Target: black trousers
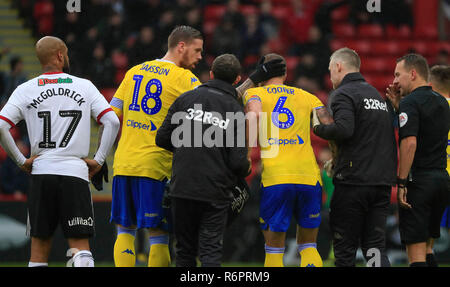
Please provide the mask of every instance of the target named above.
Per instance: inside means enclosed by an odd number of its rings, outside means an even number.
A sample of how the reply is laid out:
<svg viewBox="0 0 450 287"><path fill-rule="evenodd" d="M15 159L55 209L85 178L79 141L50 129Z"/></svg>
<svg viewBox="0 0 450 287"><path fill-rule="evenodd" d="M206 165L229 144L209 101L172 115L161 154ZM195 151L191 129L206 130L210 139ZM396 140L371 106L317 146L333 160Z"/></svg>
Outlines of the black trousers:
<svg viewBox="0 0 450 287"><path fill-rule="evenodd" d="M223 244L223 238L227 220L227 215L229 204L219 204L180 198L171 198L171 204L173 219L173 225L176 242L175 248L176 250L176 267L195 267L197 264L196 259L198 255L202 267L221 267Z"/></svg>
<svg viewBox="0 0 450 287"><path fill-rule="evenodd" d="M355 266L355 258L358 247L361 247L363 254L367 260L373 259L374 254L372 248L379 254L379 266L384 267L389 267L390 263L386 254L385 239L386 222L390 200L391 186L363 186L347 185L335 182L335 188L330 205L330 227L333 234L333 244L335 259L335 265L338 267L351 267Z"/></svg>

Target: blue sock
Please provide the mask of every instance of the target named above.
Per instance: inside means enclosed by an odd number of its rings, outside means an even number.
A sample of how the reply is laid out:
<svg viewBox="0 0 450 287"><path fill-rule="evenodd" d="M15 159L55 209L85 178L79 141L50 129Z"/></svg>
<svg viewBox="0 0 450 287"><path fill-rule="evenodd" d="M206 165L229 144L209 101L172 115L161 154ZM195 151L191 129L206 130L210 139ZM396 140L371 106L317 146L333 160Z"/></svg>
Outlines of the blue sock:
<svg viewBox="0 0 450 287"><path fill-rule="evenodd" d="M169 235L167 234L165 235L153 236L149 237L149 240L150 248L152 244L164 244L168 245L169 243Z"/></svg>
<svg viewBox="0 0 450 287"><path fill-rule="evenodd" d="M303 250L307 248L312 248L310 247L317 248L317 244L315 243L306 243L304 244L298 244L298 251L299 253Z"/></svg>
<svg viewBox="0 0 450 287"><path fill-rule="evenodd" d="M124 233L126 233L131 235L135 237L136 235L136 229L120 227L118 225L117 230L117 235Z"/></svg>

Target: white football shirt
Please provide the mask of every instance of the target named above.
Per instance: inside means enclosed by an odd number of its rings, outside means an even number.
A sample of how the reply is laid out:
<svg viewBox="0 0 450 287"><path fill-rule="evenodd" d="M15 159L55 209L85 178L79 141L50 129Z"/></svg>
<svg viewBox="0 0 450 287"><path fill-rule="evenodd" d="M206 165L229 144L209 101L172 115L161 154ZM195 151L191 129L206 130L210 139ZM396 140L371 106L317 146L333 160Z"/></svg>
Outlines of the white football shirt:
<svg viewBox="0 0 450 287"><path fill-rule="evenodd" d="M33 162L32 174L47 174L73 176L81 178L88 181L88 165L81 159L88 156L90 145L90 138L91 116L98 121L107 112L112 110L104 97L90 81L64 73L45 73L24 83L17 87L0 113L0 119L5 120L13 126L23 119L26 123L31 147L31 156L39 155Z"/></svg>

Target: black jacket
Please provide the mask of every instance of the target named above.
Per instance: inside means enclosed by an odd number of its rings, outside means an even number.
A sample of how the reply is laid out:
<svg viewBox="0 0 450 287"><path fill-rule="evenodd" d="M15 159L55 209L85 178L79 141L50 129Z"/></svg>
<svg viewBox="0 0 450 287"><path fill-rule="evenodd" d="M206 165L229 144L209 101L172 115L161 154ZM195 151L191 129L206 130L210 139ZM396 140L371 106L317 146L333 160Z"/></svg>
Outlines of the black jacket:
<svg viewBox="0 0 450 287"><path fill-rule="evenodd" d="M396 180L397 164L397 153L394 129L393 123L394 119L390 104L389 106L375 88L366 82L360 73L349 73L344 78L338 88L330 94L329 107L333 115L334 123L330 125L319 125L314 130L315 134L325 139L335 141L338 149L338 155L335 161L334 180L340 183L359 185L394 185Z"/></svg>
<svg viewBox="0 0 450 287"><path fill-rule="evenodd" d="M232 190L237 183L238 179L248 175L250 164L247 158L247 150L245 138L245 114L236 97L237 93L233 86L221 80L211 80L195 89L185 93L178 98L170 108L166 117L156 136L156 144L160 147L173 152L172 173L169 196L219 203L229 203L232 199Z"/></svg>

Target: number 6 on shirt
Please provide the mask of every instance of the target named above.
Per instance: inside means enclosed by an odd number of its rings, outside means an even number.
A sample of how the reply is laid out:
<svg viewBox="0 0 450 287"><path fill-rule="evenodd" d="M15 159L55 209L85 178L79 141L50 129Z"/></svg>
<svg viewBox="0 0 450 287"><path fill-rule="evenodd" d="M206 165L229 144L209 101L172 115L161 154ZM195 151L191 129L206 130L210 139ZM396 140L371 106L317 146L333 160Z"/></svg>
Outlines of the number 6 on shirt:
<svg viewBox="0 0 450 287"><path fill-rule="evenodd" d="M274 109L272 112L272 121L275 126L282 129L286 129L290 127L294 124L294 120L295 120L293 113L287 108L283 107L287 99L287 97L283 96L281 97L280 97L275 105ZM287 120L283 122L279 120L279 114L283 114L287 115Z"/></svg>

